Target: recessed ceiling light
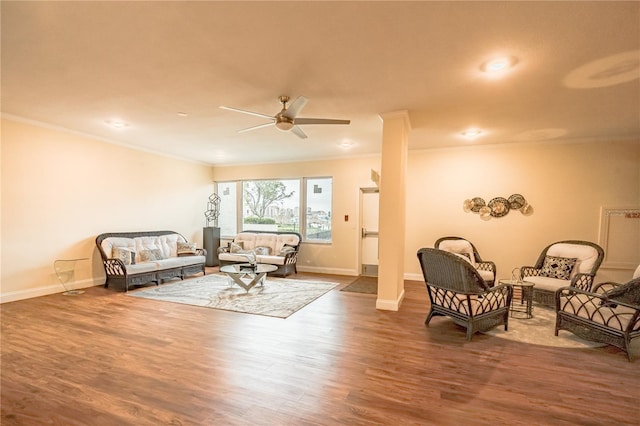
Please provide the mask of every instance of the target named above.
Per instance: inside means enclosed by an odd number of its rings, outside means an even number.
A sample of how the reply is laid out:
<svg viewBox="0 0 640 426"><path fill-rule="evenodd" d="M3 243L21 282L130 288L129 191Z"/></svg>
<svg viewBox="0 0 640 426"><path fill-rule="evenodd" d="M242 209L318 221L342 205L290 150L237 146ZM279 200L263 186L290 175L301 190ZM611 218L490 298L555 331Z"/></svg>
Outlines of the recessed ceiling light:
<svg viewBox="0 0 640 426"><path fill-rule="evenodd" d="M113 128L120 129L124 128L129 127L129 124L119 119L111 119L111 120L104 121L107 125Z"/></svg>
<svg viewBox="0 0 640 426"><path fill-rule="evenodd" d="M482 130L475 128L471 128L461 132L461 136L467 139L472 140L477 138L483 134L484 133Z"/></svg>
<svg viewBox="0 0 640 426"><path fill-rule="evenodd" d="M355 144L349 141L344 141L340 143L339 142L339 146L344 149L348 149L352 147Z"/></svg>
<svg viewBox="0 0 640 426"><path fill-rule="evenodd" d="M177 115L183 117L187 117L188 115L188 113L184 112L177 112Z"/></svg>
<svg viewBox="0 0 640 426"><path fill-rule="evenodd" d="M503 73L514 66L517 62L516 58L511 56L504 56L491 59L481 64L480 68L483 72L494 75Z"/></svg>

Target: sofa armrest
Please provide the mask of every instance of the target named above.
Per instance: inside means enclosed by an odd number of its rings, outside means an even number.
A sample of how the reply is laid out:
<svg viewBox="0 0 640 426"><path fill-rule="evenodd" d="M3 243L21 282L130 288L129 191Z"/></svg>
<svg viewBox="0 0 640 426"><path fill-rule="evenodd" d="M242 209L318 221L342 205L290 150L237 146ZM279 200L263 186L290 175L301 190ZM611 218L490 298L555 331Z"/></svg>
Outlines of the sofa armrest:
<svg viewBox="0 0 640 426"><path fill-rule="evenodd" d="M532 266L524 266L520 268L522 278L533 276L538 276L541 270Z"/></svg>
<svg viewBox="0 0 640 426"><path fill-rule="evenodd" d="M591 274L583 273L578 273L572 278L571 282L571 286L588 292L591 291L595 275Z"/></svg>
<svg viewBox="0 0 640 426"><path fill-rule="evenodd" d="M496 270L496 266L494 262L492 261L484 261L480 262L476 262L476 269L480 270L489 271L493 272L495 277Z"/></svg>
<svg viewBox="0 0 640 426"><path fill-rule="evenodd" d="M617 287L622 285L621 283L613 282L602 282L604 283L599 283L594 286L593 287L591 291L594 293L602 294Z"/></svg>
<svg viewBox="0 0 640 426"><path fill-rule="evenodd" d="M296 246L296 250L288 253L284 256L284 264L293 264L297 263L297 257L298 253L297 248Z"/></svg>
<svg viewBox="0 0 640 426"><path fill-rule="evenodd" d="M126 269L124 263L120 259L112 258L107 259L103 260L105 271L108 276L113 275L118 275L122 276L126 275Z"/></svg>
<svg viewBox="0 0 640 426"><path fill-rule="evenodd" d="M202 256L206 256L207 252L207 250L203 248L197 248L195 252L196 255Z"/></svg>

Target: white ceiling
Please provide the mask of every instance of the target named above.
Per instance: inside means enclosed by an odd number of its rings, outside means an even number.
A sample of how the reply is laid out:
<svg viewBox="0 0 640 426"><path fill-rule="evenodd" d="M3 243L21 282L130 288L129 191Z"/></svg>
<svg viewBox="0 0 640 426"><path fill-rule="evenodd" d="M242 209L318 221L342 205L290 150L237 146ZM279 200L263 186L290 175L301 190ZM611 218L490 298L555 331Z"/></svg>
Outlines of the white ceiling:
<svg viewBox="0 0 640 426"><path fill-rule="evenodd" d="M495 144L542 141L640 140L640 2L95 2L2 2L2 98L2 114L68 129L114 142L216 165L347 157L381 152L381 113L407 109L411 119L410 150L473 144ZM279 112L278 95L311 99L300 116L351 119L351 125L304 126L306 141L271 127L241 134L237 130L266 122L262 118L219 109L223 105L270 114ZM480 64L500 53L517 57L518 63L503 79L489 79L479 69ZM471 143L458 134L472 125L484 129L486 134ZM130 125L117 131L104 123L117 117ZM344 140L353 144L349 150L339 146Z"/></svg>

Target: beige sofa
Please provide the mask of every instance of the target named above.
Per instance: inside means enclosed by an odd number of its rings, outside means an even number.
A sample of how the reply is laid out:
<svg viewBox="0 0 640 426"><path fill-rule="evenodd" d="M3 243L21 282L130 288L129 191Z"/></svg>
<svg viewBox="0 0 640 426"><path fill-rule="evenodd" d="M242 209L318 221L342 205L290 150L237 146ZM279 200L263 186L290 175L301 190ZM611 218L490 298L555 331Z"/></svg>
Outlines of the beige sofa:
<svg viewBox="0 0 640 426"><path fill-rule="evenodd" d="M301 235L294 232L243 231L236 235L232 242L218 249L218 257L221 267L226 265L240 263L247 263L248 261L246 254L255 255L257 263L261 263L270 264L278 266L278 270L274 271L270 275L286 276L297 272L297 257L301 240Z"/></svg>
<svg viewBox="0 0 640 426"><path fill-rule="evenodd" d="M164 279L177 278L182 279L186 276L205 272L206 251L200 248L196 248L195 243L190 243L180 234L173 231L152 231L142 232L102 233L96 239L96 243L101 255L106 275L105 287L112 285L122 285L127 292L130 286L155 282L158 286Z"/></svg>

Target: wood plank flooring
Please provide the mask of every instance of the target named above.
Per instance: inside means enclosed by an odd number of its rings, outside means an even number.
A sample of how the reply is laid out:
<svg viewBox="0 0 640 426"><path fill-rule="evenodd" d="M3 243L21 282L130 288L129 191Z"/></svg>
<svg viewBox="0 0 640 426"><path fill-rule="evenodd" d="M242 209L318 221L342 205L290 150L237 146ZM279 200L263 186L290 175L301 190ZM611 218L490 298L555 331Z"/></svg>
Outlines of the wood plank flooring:
<svg viewBox="0 0 640 426"><path fill-rule="evenodd" d="M422 282L406 282L406 296L399 312L375 310L376 295L339 292L353 277L301 274L297 277L337 282L341 285L286 319L258 316L131 297L120 292L95 286L79 297L55 295L1 304L1 425L476 425L637 425L640 402L640 359L630 364L622 351L612 347L589 349L562 349L523 344L480 334L466 343L464 330L442 317L435 318L428 329L424 324L429 300Z"/></svg>

